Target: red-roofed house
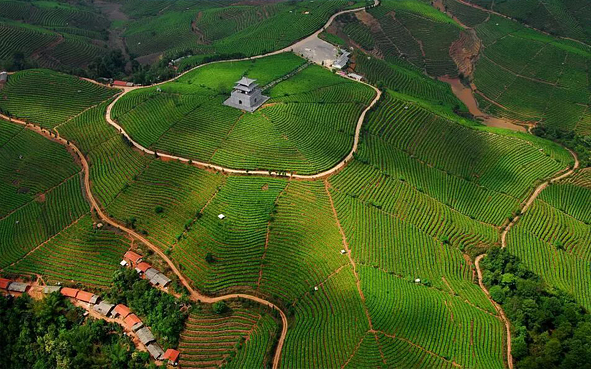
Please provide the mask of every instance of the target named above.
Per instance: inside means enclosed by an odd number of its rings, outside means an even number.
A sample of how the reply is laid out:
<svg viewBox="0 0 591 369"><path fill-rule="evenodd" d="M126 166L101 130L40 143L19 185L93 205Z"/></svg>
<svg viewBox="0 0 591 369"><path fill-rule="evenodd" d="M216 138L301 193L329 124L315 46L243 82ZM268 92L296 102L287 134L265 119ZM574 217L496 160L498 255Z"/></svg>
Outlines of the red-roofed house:
<svg viewBox="0 0 591 369"><path fill-rule="evenodd" d="M127 251L124 256L124 259L128 260L132 265L136 265L140 262L142 261L142 256L132 251Z"/></svg>
<svg viewBox="0 0 591 369"><path fill-rule="evenodd" d="M67 287L63 287L60 292L63 295L67 297L75 298L79 291L78 289L69 288Z"/></svg>
<svg viewBox="0 0 591 369"><path fill-rule="evenodd" d="M4 289L4 290L8 289L8 286L11 282L11 280L3 278L0 278L0 289Z"/></svg>
<svg viewBox="0 0 591 369"><path fill-rule="evenodd" d="M167 349L163 357L164 360L168 359L170 364L176 366L178 363L178 358L180 353L178 350L172 349Z"/></svg>
<svg viewBox="0 0 591 369"><path fill-rule="evenodd" d="M151 265L145 262L141 262L136 266L135 270L139 273L145 273L146 271L147 270L151 268Z"/></svg>
<svg viewBox="0 0 591 369"><path fill-rule="evenodd" d="M117 304L119 305L116 305L113 311L114 312L113 315L118 315L123 319L125 319L131 312L129 308L125 305L121 304Z"/></svg>
<svg viewBox="0 0 591 369"><path fill-rule="evenodd" d="M142 321L134 314L133 313L129 315L124 319L124 324L130 329L133 331L140 329L143 325Z"/></svg>
<svg viewBox="0 0 591 369"><path fill-rule="evenodd" d="M99 298L100 297L96 295L89 292L83 291L79 291L76 297L78 300L89 303L94 304L98 303Z"/></svg>

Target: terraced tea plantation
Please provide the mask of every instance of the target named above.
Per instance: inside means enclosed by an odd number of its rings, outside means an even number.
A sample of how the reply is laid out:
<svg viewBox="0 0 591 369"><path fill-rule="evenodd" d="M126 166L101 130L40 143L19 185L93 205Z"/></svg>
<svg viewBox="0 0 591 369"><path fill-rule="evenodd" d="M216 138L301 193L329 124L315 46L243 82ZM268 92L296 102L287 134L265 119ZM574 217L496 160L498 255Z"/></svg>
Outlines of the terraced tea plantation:
<svg viewBox="0 0 591 369"><path fill-rule="evenodd" d="M375 92L369 87L332 74L318 66L309 66L275 85L266 92L271 99L254 113L247 113L221 104L227 99L234 84L244 75L256 79L261 87L280 79L302 66L304 60L290 53L250 61L230 62L205 66L161 86L135 90L123 96L114 106L112 116L134 140L144 147L192 160L249 170L268 170L306 174L316 173L331 167L347 155L352 147L354 131L361 113L375 96Z"/></svg>
<svg viewBox="0 0 591 369"><path fill-rule="evenodd" d="M379 4L344 0L248 2L171 0L62 3L40 1L0 0L0 63L22 64L0 88L0 159L0 277L46 284L74 285L141 308L141 319L158 326L156 339L162 347L178 349L180 368L452 368L517 369L525 362L533 368L578 368L588 364L588 312L591 307L591 173L585 153L589 131L589 59L585 7L575 1L543 1L546 10L529 13L517 1L461 0L384 0ZM349 64L339 73L288 51L260 57L317 31L321 38L351 50ZM252 114L223 104L241 77L255 78L268 100ZM137 280L136 272L116 273L125 252L132 249L172 280L164 287ZM79 73L100 70L106 78L96 81L29 66L83 66L91 58L96 62ZM124 61L154 62L157 68L126 62L127 73L110 74L109 59L93 59L114 48L125 50ZM117 89L105 81L125 75L130 80L140 75L160 83ZM530 131L495 128L490 121L500 118L538 125ZM508 253L521 258L520 268L493 265ZM338 15L329 27L320 29L336 10L367 5L367 9ZM531 134L552 127L562 135L553 141ZM0 346L0 367L10 367L17 353L5 353ZM322 53L329 47L311 35L310 53ZM127 366L148 367L137 360L152 354L138 352ZM170 312L188 315L186 322L175 320ZM346 76L351 72L362 74L362 83ZM451 90L448 77L466 91ZM544 23L554 36L534 28ZM582 363L572 362L574 346ZM110 347L109 355L118 358L118 348ZM184 73L189 65L207 63Z"/></svg>

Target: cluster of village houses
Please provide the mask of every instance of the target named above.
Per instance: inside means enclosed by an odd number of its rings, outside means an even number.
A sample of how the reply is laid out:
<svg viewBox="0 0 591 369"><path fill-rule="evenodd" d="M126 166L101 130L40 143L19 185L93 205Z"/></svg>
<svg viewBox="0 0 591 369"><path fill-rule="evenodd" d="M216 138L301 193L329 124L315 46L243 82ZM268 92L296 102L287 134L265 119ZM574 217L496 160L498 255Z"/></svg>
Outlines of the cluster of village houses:
<svg viewBox="0 0 591 369"><path fill-rule="evenodd" d="M179 355L179 351L173 349L169 349L165 352L157 342L149 327L145 326L139 317L130 310L126 305L120 304L115 305L105 300L102 300L100 296L83 290L56 285L54 286L43 286L43 293L48 294L56 292L66 297L85 304L85 308L88 310L92 309L106 318L119 319L123 321L122 325L130 331L135 333L139 340L146 348L152 357L156 360L168 360L169 364L177 366ZM136 271L150 282L153 286L163 288L167 287L171 280L149 264L143 261L142 256L132 251L127 251L120 265L134 267ZM3 278L0 278L0 289L12 295L19 295L28 291L31 287L30 283L18 282Z"/></svg>

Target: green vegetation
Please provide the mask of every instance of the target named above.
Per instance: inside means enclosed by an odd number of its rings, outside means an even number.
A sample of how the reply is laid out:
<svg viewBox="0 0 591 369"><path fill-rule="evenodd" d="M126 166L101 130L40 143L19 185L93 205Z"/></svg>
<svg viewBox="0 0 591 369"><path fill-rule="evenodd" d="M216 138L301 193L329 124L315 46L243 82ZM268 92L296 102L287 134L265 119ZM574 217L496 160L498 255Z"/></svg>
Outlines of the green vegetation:
<svg viewBox="0 0 591 369"><path fill-rule="evenodd" d="M541 278L527 269L518 258L499 248L492 248L481 262L484 270L483 281L489 289L494 299L501 304L512 324L512 353L518 368L582 368L587 366L591 357L591 315L568 295L560 291L548 287Z"/></svg>
<svg viewBox="0 0 591 369"><path fill-rule="evenodd" d="M542 277L547 284L565 291L576 298L579 303L587 309L591 309L591 271L589 267L591 260L589 241L591 237L591 214L588 204L591 197L591 172L586 170L568 179L551 185L544 190L523 217L509 233L507 237L508 250L520 258L526 267Z"/></svg>
<svg viewBox="0 0 591 369"><path fill-rule="evenodd" d="M263 169L304 174L316 173L330 167L347 155L353 143L353 136L358 117L371 100L374 93L370 88L332 74L318 66L310 66L272 87L267 93L272 99L252 115L222 104L229 95L234 84L243 74L256 79L261 87L297 69L304 62L301 58L289 53L251 61L220 63L200 68L174 81L161 86L162 93L150 88L133 91L118 101L113 110L113 115L134 140L145 147L183 157L230 167L251 170Z"/></svg>
<svg viewBox="0 0 591 369"><path fill-rule="evenodd" d="M40 301L34 301L26 294L18 298L8 298L0 294L0 333L3 338L3 343L0 347L0 365L4 368L29 368L84 367L105 366L103 367L136 369L150 367L148 353L136 351L133 343L129 337L123 335L123 331L120 325L83 317L84 310L73 305L69 300L57 293L53 293Z"/></svg>
<svg viewBox="0 0 591 369"><path fill-rule="evenodd" d="M192 311L187 321L186 328L181 337L180 349L182 353L180 364L183 368L197 368L206 365L212 365L230 368L246 368L265 367L270 364L270 353L279 331L278 324L269 313L268 309L247 302L232 302L222 314L215 313L210 305L200 305Z"/></svg>
<svg viewBox="0 0 591 369"><path fill-rule="evenodd" d="M545 32L555 35L573 38L587 43L591 35L591 13L584 0L565 0L567 1L555 0L542 1L536 0L505 0L494 2L494 10L507 15L523 23ZM468 0L478 5L490 8L492 4L492 0Z"/></svg>
<svg viewBox="0 0 591 369"><path fill-rule="evenodd" d="M114 273L110 290L105 295L105 299L113 303L121 303L126 305L141 318L144 323L151 329L160 345L164 348L177 347L181 332L184 327L184 323L190 312L191 307L182 297L180 301L171 295L151 286L148 280L140 278L137 272L131 268L123 268Z"/></svg>
<svg viewBox="0 0 591 369"><path fill-rule="evenodd" d="M33 69L17 73L11 76L8 82L0 92L0 111L7 115L27 120L47 128L52 128L76 116L91 106L95 105L109 98L115 94L116 90L103 87L83 80L76 77L50 71Z"/></svg>

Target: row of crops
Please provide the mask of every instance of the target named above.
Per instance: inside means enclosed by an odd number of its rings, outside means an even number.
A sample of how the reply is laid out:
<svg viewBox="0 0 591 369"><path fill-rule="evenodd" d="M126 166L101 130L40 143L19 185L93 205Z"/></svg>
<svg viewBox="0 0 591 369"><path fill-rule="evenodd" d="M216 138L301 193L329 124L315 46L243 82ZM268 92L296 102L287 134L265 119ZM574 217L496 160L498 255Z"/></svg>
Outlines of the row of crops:
<svg viewBox="0 0 591 369"><path fill-rule="evenodd" d="M52 128L80 113L87 108L102 102L115 94L115 90L94 84L73 76L41 69L32 69L19 72L10 76L8 82L0 92L0 109L13 116L33 122L47 128Z"/></svg>
<svg viewBox="0 0 591 369"><path fill-rule="evenodd" d="M375 19L376 25L372 26L370 30L375 42L375 47L379 50L386 60L404 59L432 76L449 75L454 75L458 72L456 66L449 54L450 45L459 38L460 28L454 21L438 11L427 3L419 1L391 1L387 0L381 2L379 7L372 8L368 13ZM352 39L362 45L367 44L365 32L356 31L349 34ZM349 27L345 26L345 33Z"/></svg>
<svg viewBox="0 0 591 369"><path fill-rule="evenodd" d="M234 302L228 305L227 311L218 314L212 311L212 307L208 305L203 305L193 311L187 320L185 329L181 336L179 349L181 353L180 365L184 368L218 367L222 366L228 368L263 367L271 361L271 345L277 334L279 328L277 322L266 312L244 306L238 302Z"/></svg>
<svg viewBox="0 0 591 369"><path fill-rule="evenodd" d="M589 267L591 260L591 254L589 248L589 241L591 237L591 215L588 204L591 193L591 173L587 170L580 172L572 178L551 185L546 188L523 217L509 233L507 237L508 249L514 254L521 258L526 265L532 270L543 277L546 282L572 294L581 304L587 308L591 306L590 286L591 274Z"/></svg>
<svg viewBox="0 0 591 369"><path fill-rule="evenodd" d="M476 65L474 77L474 82L479 92L498 104L487 103L480 107L494 114L524 121L539 121L545 126L570 131L575 129L585 135L590 129L587 123L579 124L588 108L591 95L588 89L588 61L591 56L591 48L566 40L559 40L524 27L515 22L496 16L491 16L489 20L475 27L478 36L484 44L484 51Z"/></svg>
<svg viewBox="0 0 591 369"><path fill-rule="evenodd" d="M54 237L43 243L31 253L14 265L4 269L9 273L34 275L38 274L43 275L46 283L65 281L73 281L87 285L105 287L110 285L112 281L112 275L119 265L122 256L130 246L129 240L109 230L94 228L92 219L89 215L85 215L73 224L62 231Z"/></svg>
<svg viewBox="0 0 591 369"><path fill-rule="evenodd" d="M354 132L359 115L371 100L374 93L369 87L335 76L317 66L311 66L272 87L268 93L271 97L267 105L250 115L223 105L235 81L245 74L252 78L257 78L261 86L283 76L301 65L302 59L292 54L282 54L253 62L221 63L201 68L161 87L162 92L157 92L150 88L135 91L126 95L118 101L113 110L113 116L136 141L142 145L174 155L240 169L254 170L259 169L295 172L306 174L319 172L332 166L347 155L352 145Z"/></svg>
<svg viewBox="0 0 591 369"><path fill-rule="evenodd" d="M503 325L499 319L468 304L460 298L450 296L445 293L435 291L419 284L392 276L370 267L360 267L359 273L367 307L372 320L374 329L397 338L408 340L419 347L430 352L441 361L451 361L464 367L477 368L503 368ZM409 351L407 355L418 355L416 351Z"/></svg>
<svg viewBox="0 0 591 369"><path fill-rule="evenodd" d="M0 66L18 68L18 60L13 63L14 57L22 54L27 63L41 67L68 70L75 68L84 68L97 57L106 54L106 30L109 26L109 21L91 6L81 3L76 4L48 1L39 1L1 0L0 5L0 46Z"/></svg>
<svg viewBox="0 0 591 369"><path fill-rule="evenodd" d="M591 35L591 30L589 27L591 20L591 16L588 10L585 10L589 4L583 0L559 1L561 0L550 0L542 2L537 0L525 0L516 2L500 2L494 4L494 10L507 15L533 27L552 34L574 38L586 42ZM477 1L469 1L481 6L489 6L490 2L481 0Z"/></svg>
<svg viewBox="0 0 591 369"><path fill-rule="evenodd" d="M490 130L467 126L438 115L428 107L387 95L377 110L371 113L365 126L366 132L359 156L362 161L367 161L377 164L391 175L398 174L395 167L388 164L387 158L394 154L383 152L394 149L402 151L415 161L425 164L440 171L439 175L446 174L475 184L479 189L472 190L483 196L485 191L498 192L487 196L508 201L512 198L519 200L523 199L537 179L549 177L556 172L567 167L573 160L569 153L558 146L545 141L518 134L507 135L494 133ZM447 200L436 193L437 185L421 187L433 196L445 201ZM495 217L497 222L507 211L497 206L491 211L499 211ZM472 207L480 205L467 200L465 206ZM399 173L406 179L411 179L408 174ZM454 197L461 201L459 195ZM478 213L472 212L474 217Z"/></svg>
<svg viewBox="0 0 591 369"><path fill-rule="evenodd" d="M0 218L5 216L10 212L28 203L43 193L59 185L62 181L75 175L80 170L72 159L71 155L57 143L48 140L35 133L15 124L0 120L0 174L0 192L4 195L0 207Z"/></svg>
<svg viewBox="0 0 591 369"><path fill-rule="evenodd" d="M364 2L352 2L341 0L284 2L265 4L235 4L228 8L224 2L202 2L198 3L181 1L166 5L162 2L154 1L149 6L128 0L121 9L134 19L123 22L126 43L131 52L137 55L152 55L174 50L190 49L199 54L230 54L239 53L249 56L262 54L283 48L319 29L329 17L340 9L364 5ZM138 7L146 8L139 11Z"/></svg>

